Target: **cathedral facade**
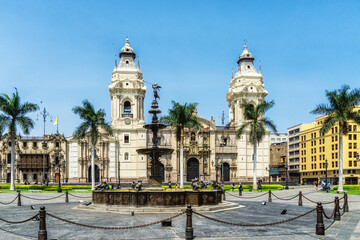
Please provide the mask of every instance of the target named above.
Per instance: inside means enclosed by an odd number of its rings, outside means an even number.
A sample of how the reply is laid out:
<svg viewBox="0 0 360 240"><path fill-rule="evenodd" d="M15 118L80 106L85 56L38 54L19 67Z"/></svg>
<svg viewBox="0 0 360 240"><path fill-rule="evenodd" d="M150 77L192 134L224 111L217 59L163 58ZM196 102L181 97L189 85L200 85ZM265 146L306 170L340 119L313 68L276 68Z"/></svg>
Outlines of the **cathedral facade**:
<svg viewBox="0 0 360 240"><path fill-rule="evenodd" d="M253 172L253 148L248 139L246 131L240 138L236 138L236 131L244 121L241 107L241 103L246 102L256 104L264 100L267 93L264 86L261 71L257 71L253 63L254 58L245 45L242 53L237 61L238 67L236 73L231 79L229 89L226 95L229 109L229 123L225 126L216 126L215 121L206 119L198 116L202 126L199 130L186 129L184 134L185 138L184 145L184 181L189 182L195 178L207 181L214 180L235 182L252 180ZM119 55L120 59L115 65L109 86L109 94L111 102L111 126L115 133L111 136L100 129L99 139L96 145L95 168L95 178L97 182L102 180L113 183L135 181L140 179L147 182L150 172L150 160L147 156L138 154L135 149L151 147L152 134L144 128L144 103L146 88L139 63L136 64L136 53L131 47L127 38L125 45L121 50ZM91 147L89 135L82 139L75 139L73 136L66 138L66 147L64 154L66 165L64 176L69 182L91 182ZM164 182L170 181L174 183L180 180L179 146L174 129L169 127L159 131L158 136L159 147L169 147L174 149L173 154L161 156L161 173ZM258 179L269 175L265 170L269 165L270 140L268 132L258 147L257 168Z"/></svg>

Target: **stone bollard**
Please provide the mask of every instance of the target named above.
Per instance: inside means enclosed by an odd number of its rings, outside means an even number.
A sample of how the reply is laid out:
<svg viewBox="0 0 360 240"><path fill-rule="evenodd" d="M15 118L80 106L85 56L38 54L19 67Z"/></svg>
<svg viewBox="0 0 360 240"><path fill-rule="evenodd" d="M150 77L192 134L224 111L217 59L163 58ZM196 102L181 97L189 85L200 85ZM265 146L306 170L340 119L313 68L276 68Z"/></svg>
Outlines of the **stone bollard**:
<svg viewBox="0 0 360 240"><path fill-rule="evenodd" d="M68 195L68 190L66 190L65 201L65 202L69 202Z"/></svg>
<svg viewBox="0 0 360 240"><path fill-rule="evenodd" d="M187 218L186 219L185 237L186 240L190 240L193 239L193 235L192 218L192 210L191 205L188 205L186 211Z"/></svg>
<svg viewBox="0 0 360 240"><path fill-rule="evenodd" d="M271 194L271 190L269 190L268 202L272 202Z"/></svg>
<svg viewBox="0 0 360 240"><path fill-rule="evenodd" d="M41 208L40 206L39 217L40 218L39 223L38 240L47 240L47 236L46 223L46 211L44 206L42 206Z"/></svg>
<svg viewBox="0 0 360 240"><path fill-rule="evenodd" d="M303 192L299 191L299 195L298 206L302 206L303 205L302 198L302 193Z"/></svg>
<svg viewBox="0 0 360 240"><path fill-rule="evenodd" d="M341 220L340 209L339 202L339 198L337 197L335 197L335 202L334 200L335 204L335 208L334 219L335 221L339 221Z"/></svg>
<svg viewBox="0 0 360 240"><path fill-rule="evenodd" d="M317 213L317 217L316 230L316 235L325 235L325 227L323 221L323 207L321 202L318 202L317 205L316 209Z"/></svg>
<svg viewBox="0 0 360 240"><path fill-rule="evenodd" d="M21 206L21 194L22 193L18 192L18 197L17 206Z"/></svg>
<svg viewBox="0 0 360 240"><path fill-rule="evenodd" d="M344 193L344 212L349 212L348 201L348 197L347 193Z"/></svg>

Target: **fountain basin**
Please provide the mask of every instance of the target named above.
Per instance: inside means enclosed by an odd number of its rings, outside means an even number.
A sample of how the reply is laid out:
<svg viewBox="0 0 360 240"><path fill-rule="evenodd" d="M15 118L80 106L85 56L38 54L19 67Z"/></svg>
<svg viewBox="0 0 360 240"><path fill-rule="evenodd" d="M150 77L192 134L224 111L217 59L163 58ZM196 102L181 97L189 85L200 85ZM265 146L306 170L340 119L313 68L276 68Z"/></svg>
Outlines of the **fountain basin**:
<svg viewBox="0 0 360 240"><path fill-rule="evenodd" d="M93 191L93 203L96 204L115 205L137 207L174 207L179 206L183 207L188 204L200 206L209 205L216 205L222 202L222 191L218 190L209 190L193 191L189 190L171 191L126 191L106 190L104 191Z"/></svg>

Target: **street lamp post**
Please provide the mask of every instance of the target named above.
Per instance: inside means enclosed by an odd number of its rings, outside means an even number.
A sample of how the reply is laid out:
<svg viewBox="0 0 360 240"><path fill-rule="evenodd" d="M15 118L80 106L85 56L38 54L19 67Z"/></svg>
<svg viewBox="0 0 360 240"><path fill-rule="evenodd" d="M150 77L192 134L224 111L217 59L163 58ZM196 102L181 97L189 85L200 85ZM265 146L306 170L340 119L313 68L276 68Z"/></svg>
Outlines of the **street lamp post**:
<svg viewBox="0 0 360 240"><path fill-rule="evenodd" d="M218 158L217 156L215 165L216 169L216 183L218 183L218 177L219 163L219 156Z"/></svg>
<svg viewBox="0 0 360 240"><path fill-rule="evenodd" d="M328 161L326 158L325 163L325 169L326 169L325 173L326 177L325 175L326 180L325 178L325 182L326 186L325 184L325 189L328 194L329 190L328 192L328 187L327 172L328 165Z"/></svg>
<svg viewBox="0 0 360 240"><path fill-rule="evenodd" d="M221 182L223 186L224 182L224 171L223 156L223 151L224 145L223 143L219 145L222 147L222 156L220 164L221 166Z"/></svg>
<svg viewBox="0 0 360 240"><path fill-rule="evenodd" d="M288 184L288 166L287 161L285 165L286 175L286 182L285 189L289 189Z"/></svg>
<svg viewBox="0 0 360 240"><path fill-rule="evenodd" d="M53 165L55 167L57 165L59 173L59 178L58 185L59 183L58 189L58 193L61 193L62 192L61 185L61 167L65 165L65 161L64 159L62 163L61 160L60 156L58 156L57 161L58 159L58 163L56 160L54 160Z"/></svg>
<svg viewBox="0 0 360 240"><path fill-rule="evenodd" d="M52 117L46 109L47 108L44 108L37 117L40 115L41 117L42 115L43 121L43 125L44 123L43 128L44 132L43 133L43 147L47 146L46 145L45 138L45 125L47 117L51 118L50 119L50 122L52 122ZM44 185L46 180L45 177L45 152L44 150L43 157L43 173L42 182Z"/></svg>
<svg viewBox="0 0 360 240"><path fill-rule="evenodd" d="M269 183L268 184L270 185L270 167L268 168L267 166L265 170L269 172L269 176L268 181Z"/></svg>

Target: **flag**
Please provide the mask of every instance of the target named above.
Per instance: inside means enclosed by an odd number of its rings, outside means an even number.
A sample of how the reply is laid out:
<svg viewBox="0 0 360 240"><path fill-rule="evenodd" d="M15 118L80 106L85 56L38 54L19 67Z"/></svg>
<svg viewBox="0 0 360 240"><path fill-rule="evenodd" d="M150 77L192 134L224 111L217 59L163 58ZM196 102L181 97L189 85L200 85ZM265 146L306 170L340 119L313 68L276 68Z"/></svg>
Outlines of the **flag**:
<svg viewBox="0 0 360 240"><path fill-rule="evenodd" d="M58 123L58 115L54 123L54 125L57 125Z"/></svg>

